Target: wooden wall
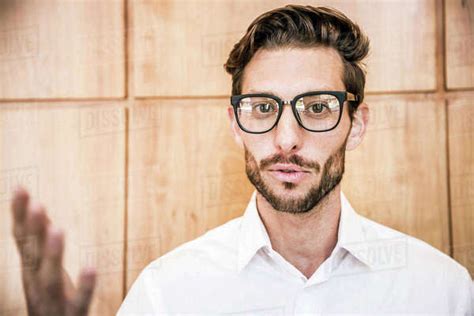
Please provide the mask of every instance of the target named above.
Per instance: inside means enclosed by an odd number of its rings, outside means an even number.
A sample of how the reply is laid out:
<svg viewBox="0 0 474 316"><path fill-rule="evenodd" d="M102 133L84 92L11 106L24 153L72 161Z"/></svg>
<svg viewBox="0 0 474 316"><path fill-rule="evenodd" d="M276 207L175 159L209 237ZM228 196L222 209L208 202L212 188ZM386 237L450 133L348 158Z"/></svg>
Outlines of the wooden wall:
<svg viewBox="0 0 474 316"><path fill-rule="evenodd" d="M0 3L0 206L5 214L0 222L0 315L25 315L17 253L11 235L11 220L8 209L11 190L18 182L29 188L35 199L44 202L54 223L66 230L66 267L74 279L83 264L94 264L99 270L99 282L92 309L92 315L110 315L115 313L128 289L144 266L160 255L216 226L242 214L252 190L244 171L243 154L232 141L226 111L231 82L222 66L233 44L257 15L287 2L278 0L189 0L161 1L91 0L62 1L6 0ZM371 108L371 119L367 137L356 151L348 152L343 189L357 211L375 220L424 240L458 260L474 273L474 59L474 0L315 1L292 1L340 8L363 27L372 40L372 52L368 60L367 101Z"/></svg>

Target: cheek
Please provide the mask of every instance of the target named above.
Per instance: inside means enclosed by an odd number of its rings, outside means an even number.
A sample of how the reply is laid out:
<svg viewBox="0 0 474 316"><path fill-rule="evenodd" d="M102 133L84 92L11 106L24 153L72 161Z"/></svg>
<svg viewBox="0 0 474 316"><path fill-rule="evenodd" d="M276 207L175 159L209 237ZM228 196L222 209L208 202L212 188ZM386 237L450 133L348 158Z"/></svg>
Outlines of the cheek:
<svg viewBox="0 0 474 316"><path fill-rule="evenodd" d="M340 121L336 128L333 129L333 130L321 133L315 133L312 138L313 143L318 147L319 151L328 155L333 153L335 149L341 146L348 136L350 131L351 125L350 119L347 112L346 112L345 108Z"/></svg>
<svg viewBox="0 0 474 316"><path fill-rule="evenodd" d="M322 166L325 162L341 145L344 141L345 134L343 135L342 131L338 131L337 128L334 130L322 133L314 133L303 143L301 151L299 153L300 155L309 160L318 162Z"/></svg>
<svg viewBox="0 0 474 316"><path fill-rule="evenodd" d="M270 138L263 135L251 134L245 133L245 135L242 135L242 139L244 146L255 158L258 161L271 155L275 153L272 150L272 142Z"/></svg>
<svg viewBox="0 0 474 316"><path fill-rule="evenodd" d="M299 154L305 158L312 161L316 161L320 163L320 164L326 159L329 154L331 146L332 146L331 142L333 141L333 136L325 135L315 133L302 144L302 148Z"/></svg>

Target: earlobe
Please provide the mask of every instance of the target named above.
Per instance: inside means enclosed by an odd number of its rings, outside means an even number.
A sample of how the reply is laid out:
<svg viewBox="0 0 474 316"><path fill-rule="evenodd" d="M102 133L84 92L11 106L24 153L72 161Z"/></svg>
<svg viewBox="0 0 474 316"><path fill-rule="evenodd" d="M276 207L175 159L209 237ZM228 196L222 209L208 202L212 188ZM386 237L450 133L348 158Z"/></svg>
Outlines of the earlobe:
<svg viewBox="0 0 474 316"><path fill-rule="evenodd" d="M346 150L349 151L355 149L362 141L366 132L367 127L369 119L369 106L365 103L361 103L358 107L356 112L354 113L354 117L352 122L352 126L347 141Z"/></svg>
<svg viewBox="0 0 474 316"><path fill-rule="evenodd" d="M232 107L228 107L228 115L230 122L230 127L232 136L239 147L244 148L242 139L240 135L240 129L235 119L235 117L234 112Z"/></svg>

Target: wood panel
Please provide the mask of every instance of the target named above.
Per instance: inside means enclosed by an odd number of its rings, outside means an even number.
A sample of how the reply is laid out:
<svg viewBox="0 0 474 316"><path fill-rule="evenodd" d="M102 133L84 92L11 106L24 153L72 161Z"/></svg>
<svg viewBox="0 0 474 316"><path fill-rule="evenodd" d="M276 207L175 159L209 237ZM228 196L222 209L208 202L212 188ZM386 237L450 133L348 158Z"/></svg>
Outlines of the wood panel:
<svg viewBox="0 0 474 316"><path fill-rule="evenodd" d="M370 109L370 119L366 137L359 147L354 151L347 152L347 168L346 177L343 182L343 189L358 212L376 221L421 239L449 254L448 200L446 142L446 115L443 103L422 95L411 96L372 96L367 99Z"/></svg>
<svg viewBox="0 0 474 316"><path fill-rule="evenodd" d="M222 68L233 45L241 37L252 20L265 11L287 4L287 2L278 0L251 1L213 0L187 1L141 1L133 1L133 45L135 81L134 86L137 96L193 96L226 95L230 93L231 80ZM368 60L368 73L367 83L368 91L394 91L435 90L435 13L433 0L400 1L330 1L294 1L299 4L328 5L340 9L364 28L372 42L372 52Z"/></svg>
<svg viewBox="0 0 474 316"><path fill-rule="evenodd" d="M453 251L454 258L468 268L474 278L474 165L474 92L462 97L453 99L448 101L449 133L449 147L451 206L452 221Z"/></svg>
<svg viewBox="0 0 474 316"><path fill-rule="evenodd" d="M45 203L53 222L67 231L66 267L74 279L83 264L91 264L99 268L99 281L91 315L113 315L121 303L124 267L127 289L146 264L175 247L243 213L253 188L245 176L243 154L233 143L226 114L227 98L181 98L191 96L224 96L230 93L231 81L222 66L235 42L240 38L251 21L265 11L284 5L286 1L177 0L147 1L129 1L131 25L124 25L124 1L7 0L0 2L0 99L49 99L57 101L64 98L113 98L125 96L124 28L131 30L131 91L127 146L124 103L16 103L0 105L0 207L6 211L12 187L19 182L29 187L35 198ZM448 143L453 246L454 258L474 271L473 224L473 129L472 96L450 100L448 118L441 96L404 95L370 96L371 120L367 137L356 151L348 153L343 189L358 212L375 220L424 240L445 252L449 252L447 148ZM368 60L367 92L423 91L436 89L435 52L435 6L435 0L357 1L295 1L294 3L334 6L362 25L371 40L372 52ZM474 88L472 0L445 0L446 46L446 84L449 89ZM0 221L0 315L25 315L17 253L11 237L11 220ZM123 252L125 168L128 172L127 254ZM134 102L135 97L175 96L179 98ZM127 149L128 167L124 162ZM449 134L445 131L449 118Z"/></svg>
<svg viewBox="0 0 474 316"><path fill-rule="evenodd" d="M445 8L445 21L446 75L446 85L448 89L470 88L474 88L474 1L472 0L444 0Z"/></svg>
<svg viewBox="0 0 474 316"><path fill-rule="evenodd" d="M27 187L35 200L44 203L52 222L66 232L65 266L73 280L77 279L80 268L85 265L95 266L98 270L98 285L91 312L92 315L113 315L122 301L123 269L124 196L125 145L124 130L125 125L123 104L3 104L0 110L0 206L4 214L4 220L0 221L0 315L26 315L22 290L18 256L11 233L10 199L13 187L20 182Z"/></svg>
<svg viewBox="0 0 474 316"><path fill-rule="evenodd" d="M75 1L48 0L42 1L26 0L22 1L2 0L0 4L0 99L75 98L124 97L124 12L123 1L101 1L97 0Z"/></svg>
<svg viewBox="0 0 474 316"><path fill-rule="evenodd" d="M246 177L243 154L232 139L226 110L228 102L228 98L211 100L168 100L141 102L132 107L130 115L129 186L127 268L127 286L131 285L140 271L153 260L182 243L194 238L234 217L240 216L243 212L253 189Z"/></svg>

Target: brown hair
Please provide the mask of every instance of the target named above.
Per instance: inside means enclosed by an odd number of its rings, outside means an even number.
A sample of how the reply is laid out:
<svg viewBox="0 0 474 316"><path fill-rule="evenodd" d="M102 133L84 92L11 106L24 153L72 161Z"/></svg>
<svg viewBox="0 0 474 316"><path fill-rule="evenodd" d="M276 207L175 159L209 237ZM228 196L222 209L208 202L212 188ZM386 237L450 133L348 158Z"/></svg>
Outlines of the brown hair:
<svg viewBox="0 0 474 316"><path fill-rule="evenodd" d="M234 46L224 67L227 73L232 74L232 95L241 94L244 69L259 48L268 49L298 47L298 48L321 47L331 47L337 50L343 62L343 69L342 80L347 91L359 95L359 102L350 102L349 113L351 120L355 111L364 98L365 76L365 66L362 62L369 52L369 40L356 23L353 22L341 12L333 8L296 5L289 5L266 12L256 18L250 25L245 34Z"/></svg>

